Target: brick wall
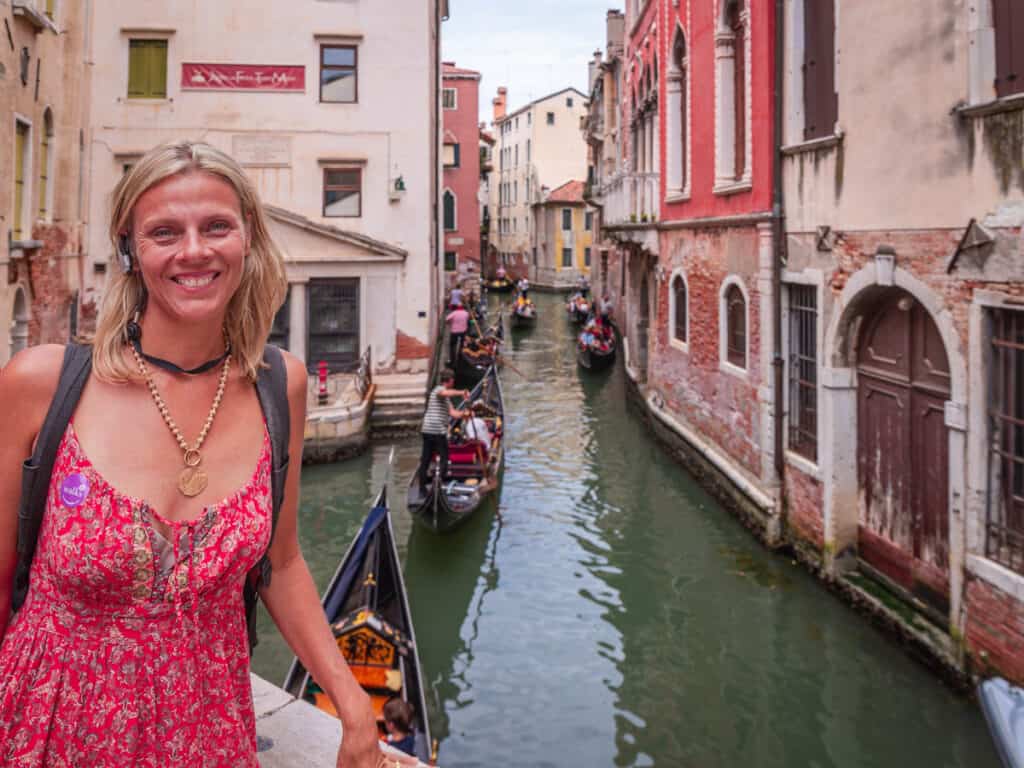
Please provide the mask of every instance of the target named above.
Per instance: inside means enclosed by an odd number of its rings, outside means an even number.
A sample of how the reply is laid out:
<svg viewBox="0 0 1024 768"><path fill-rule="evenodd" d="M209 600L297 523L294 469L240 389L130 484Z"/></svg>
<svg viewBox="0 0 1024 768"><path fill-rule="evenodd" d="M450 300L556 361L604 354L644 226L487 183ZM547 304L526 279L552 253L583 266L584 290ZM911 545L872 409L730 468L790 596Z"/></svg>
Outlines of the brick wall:
<svg viewBox="0 0 1024 768"><path fill-rule="evenodd" d="M798 539L820 552L824 549L823 491L822 483L789 464L785 471L785 495L787 507L788 536L792 539Z"/></svg>
<svg viewBox="0 0 1024 768"><path fill-rule="evenodd" d="M429 359L431 355L431 347L415 338L404 333L399 330L396 333L396 359L401 360Z"/></svg>
<svg viewBox="0 0 1024 768"><path fill-rule="evenodd" d="M661 233L661 261L665 279L657 284L657 313L652 319L649 373L649 383L662 394L669 409L736 461L738 465L757 477L761 472L758 388L761 381L759 365L761 339L759 295L756 282L758 236L755 228L726 230L670 231ZM743 282L748 297L747 316L748 355L746 376L720 371L720 294L724 280L732 274ZM680 267L686 275L689 302L688 351L682 351L671 343L670 293L672 273Z"/></svg>
<svg viewBox="0 0 1024 768"><path fill-rule="evenodd" d="M73 298L67 272L69 264L65 256L72 245L72 238L61 226L37 224L33 230L33 239L43 241L43 247L30 253L27 260L30 272L29 283L31 287L31 318L29 322L29 345L45 343L65 343L69 340L70 328L70 310Z"/></svg>
<svg viewBox="0 0 1024 768"><path fill-rule="evenodd" d="M1019 685L1024 685L1024 608L1019 601L987 582L974 576L968 576L966 590L966 608L967 614L966 643L970 656L971 670L976 673L989 674L996 671Z"/></svg>

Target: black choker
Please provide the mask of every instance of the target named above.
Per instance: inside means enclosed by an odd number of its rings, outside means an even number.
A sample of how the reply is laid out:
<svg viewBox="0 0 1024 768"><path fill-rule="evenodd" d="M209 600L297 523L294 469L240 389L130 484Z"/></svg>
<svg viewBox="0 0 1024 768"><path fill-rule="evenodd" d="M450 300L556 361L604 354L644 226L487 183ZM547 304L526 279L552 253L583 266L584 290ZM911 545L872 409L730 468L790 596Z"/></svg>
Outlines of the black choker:
<svg viewBox="0 0 1024 768"><path fill-rule="evenodd" d="M130 342L141 357L151 364L173 373L188 375L195 375L203 373L212 369L222 363L230 353L230 346L227 347L222 355L206 362L197 367L190 369L184 369L169 361L149 355L143 352L139 338L131 338Z"/></svg>

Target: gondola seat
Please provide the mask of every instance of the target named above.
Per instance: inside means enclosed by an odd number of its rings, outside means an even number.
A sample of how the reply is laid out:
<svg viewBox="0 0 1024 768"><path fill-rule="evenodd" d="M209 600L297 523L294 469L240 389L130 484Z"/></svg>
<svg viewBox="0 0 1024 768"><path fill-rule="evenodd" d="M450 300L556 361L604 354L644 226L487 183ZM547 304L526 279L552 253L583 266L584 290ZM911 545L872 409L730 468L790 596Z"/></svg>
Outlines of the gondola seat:
<svg viewBox="0 0 1024 768"><path fill-rule="evenodd" d="M487 459L489 452L489 447L482 441L474 440L461 443L449 445L449 462L451 465L470 464L475 464L481 459Z"/></svg>

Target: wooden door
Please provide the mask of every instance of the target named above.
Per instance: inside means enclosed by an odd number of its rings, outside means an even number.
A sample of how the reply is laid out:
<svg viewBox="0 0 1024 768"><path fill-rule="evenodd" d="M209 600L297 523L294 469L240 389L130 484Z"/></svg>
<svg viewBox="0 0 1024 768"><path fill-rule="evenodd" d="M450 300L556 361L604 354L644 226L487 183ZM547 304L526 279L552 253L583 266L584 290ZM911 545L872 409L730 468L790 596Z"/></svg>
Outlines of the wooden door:
<svg viewBox="0 0 1024 768"><path fill-rule="evenodd" d="M893 290L867 315L858 352L858 462L860 497L859 547L861 558L900 585L941 610L948 609L948 438L943 406L949 397L949 368L944 346L935 324L924 308L908 293Z"/></svg>

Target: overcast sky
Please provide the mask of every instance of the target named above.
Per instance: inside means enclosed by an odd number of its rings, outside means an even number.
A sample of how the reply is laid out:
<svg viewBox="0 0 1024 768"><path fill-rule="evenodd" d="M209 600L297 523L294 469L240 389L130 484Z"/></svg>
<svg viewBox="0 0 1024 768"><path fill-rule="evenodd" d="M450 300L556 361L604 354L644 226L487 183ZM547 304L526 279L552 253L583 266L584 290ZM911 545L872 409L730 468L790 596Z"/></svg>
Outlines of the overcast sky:
<svg viewBox="0 0 1024 768"><path fill-rule="evenodd" d="M443 24L442 33L443 60L481 72L480 97L480 120L490 123L492 99L498 86L505 85L509 90L509 112L535 99L570 86L587 93L587 64L596 48L604 49L606 12L610 8L621 8L621 3L610 0L450 0L450 19Z"/></svg>

